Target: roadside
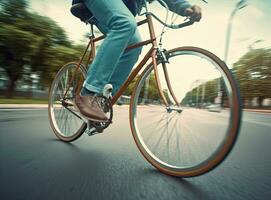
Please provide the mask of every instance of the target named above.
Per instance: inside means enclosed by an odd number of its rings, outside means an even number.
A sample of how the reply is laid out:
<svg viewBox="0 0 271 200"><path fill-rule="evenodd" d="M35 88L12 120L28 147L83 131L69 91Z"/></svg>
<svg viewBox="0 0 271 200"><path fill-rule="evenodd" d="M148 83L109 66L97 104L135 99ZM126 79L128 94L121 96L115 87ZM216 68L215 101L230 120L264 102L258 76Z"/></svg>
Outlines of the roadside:
<svg viewBox="0 0 271 200"><path fill-rule="evenodd" d="M47 108L48 106L47 102L45 105L45 103L43 104L0 104L0 109L36 109Z"/></svg>
<svg viewBox="0 0 271 200"><path fill-rule="evenodd" d="M18 104L47 104L48 102L48 100L46 99L39 99L25 98L21 97L7 98L0 97L0 107L3 104L17 105Z"/></svg>
<svg viewBox="0 0 271 200"><path fill-rule="evenodd" d="M0 109L40 109L47 108L48 106L47 101L46 103L26 104L28 103L22 104L14 104L16 103L12 104L13 103L7 104L1 104L0 102ZM271 110L269 109L243 109L243 111L252 112L266 113L270 113L271 115ZM122 105L119 107L128 107L128 105Z"/></svg>
<svg viewBox="0 0 271 200"><path fill-rule="evenodd" d="M271 110L269 109L243 109L243 111L251 112L255 112L266 113L270 113L271 115Z"/></svg>
<svg viewBox="0 0 271 200"><path fill-rule="evenodd" d="M10 98L0 97L0 109L36 109L47 108L48 106L48 100L46 99L36 99L20 97L16 97Z"/></svg>

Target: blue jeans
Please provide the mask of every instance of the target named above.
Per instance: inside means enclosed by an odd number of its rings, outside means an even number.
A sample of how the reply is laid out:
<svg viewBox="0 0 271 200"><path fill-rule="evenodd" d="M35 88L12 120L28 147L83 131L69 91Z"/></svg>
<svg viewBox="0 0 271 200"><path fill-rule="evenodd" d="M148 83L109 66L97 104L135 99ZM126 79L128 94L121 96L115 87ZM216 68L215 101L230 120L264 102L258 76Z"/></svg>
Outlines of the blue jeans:
<svg viewBox="0 0 271 200"><path fill-rule="evenodd" d="M94 15L98 22L97 26L102 33L107 36L99 47L94 60L89 68L86 79L83 86L90 91L97 93L101 93L105 85L109 83L113 85L113 95L115 94L125 81L130 73L133 66L136 62L141 52L141 47L125 52L124 51L127 46L140 42L141 40L136 23L135 18L122 1L123 0L85 0L86 5Z"/></svg>

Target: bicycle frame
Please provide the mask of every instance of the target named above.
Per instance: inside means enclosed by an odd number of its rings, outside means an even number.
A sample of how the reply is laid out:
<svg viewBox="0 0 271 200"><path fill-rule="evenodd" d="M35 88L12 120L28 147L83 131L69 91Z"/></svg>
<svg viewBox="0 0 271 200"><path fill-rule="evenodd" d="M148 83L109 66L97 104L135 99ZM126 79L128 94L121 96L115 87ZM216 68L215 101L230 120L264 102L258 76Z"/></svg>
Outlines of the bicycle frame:
<svg viewBox="0 0 271 200"><path fill-rule="evenodd" d="M167 108L169 104L162 90L158 73L156 55L158 47L157 44L157 39L155 33L151 14L146 13L146 19L138 22L137 25L140 26L144 24L148 24L149 33L150 35L150 39L131 45L126 48L125 51L128 51L135 48L150 44L153 44L149 50L144 57L136 67L132 71L125 82L115 95L113 96L112 101L112 106L117 100L123 93L131 82L145 65L151 57L152 61L145 67L148 68L153 66L154 70L155 80L159 94L163 101L163 102ZM96 38L93 35L89 37L90 40L82 56L79 61L75 70L75 74L79 68L82 63L84 58L86 55L90 47L91 49L87 61L87 66L91 63L94 58L96 53L95 48L95 43L104 39L106 37L103 35ZM163 62L163 70L165 75L165 79L170 93L174 100L177 106L179 106L178 100L176 98L172 89L171 85L165 64ZM67 89L64 95L64 99L66 95L73 80L73 76L69 81ZM82 83L82 80L80 80L80 87Z"/></svg>
<svg viewBox="0 0 271 200"><path fill-rule="evenodd" d="M179 24L167 24L167 20L163 21L153 14L148 12L146 4L146 12L141 14L145 19L137 23L140 26L147 23L151 38L127 47L124 52L150 44L150 48L143 58L130 74L125 82L113 97L111 102L104 98L100 103L101 109L105 111L108 120L104 122L95 122L82 116L74 103L75 95L79 95L87 68L81 63L86 62L86 66L90 66L96 55L95 43L104 39L105 35L95 38L92 25L88 43L82 56L75 62L68 63L60 69L53 82L49 94L48 110L49 114L49 121L56 136L64 142L72 142L81 136L85 131L89 135L100 133L112 123L113 113L112 106L124 92L132 81L139 76L132 94L129 111L130 126L134 140L138 148L147 161L162 172L172 176L185 177L198 176L208 172L218 166L228 155L236 142L238 135L242 115L240 101L240 92L232 74L225 63L214 54L204 49L191 46L177 47L168 51L162 49L155 35L152 19L156 19L165 27L177 29L194 24L192 20ZM202 80L205 76L194 76L191 72L191 79L186 84L181 84L182 88L174 91L186 92L183 103L187 107L182 108L173 91L172 86L179 86L178 81L183 77L176 77L174 73L170 82L167 63L170 58L172 68L183 65L177 62L187 56L192 57L191 68L195 62L194 70L198 70L198 66L203 66L201 73L210 71L210 75L201 83L194 85L195 81ZM209 123L202 123L194 127L195 121L199 121L204 117L211 120L218 116L193 107L194 98L198 102L200 96L202 105L208 101L222 106L222 102L216 102L219 93L223 94L223 101L227 103L222 113L224 119L219 119L211 124L214 128L221 125L219 137L213 138L208 130L212 128ZM183 151L178 147L183 144L188 144L191 139L199 142L192 142L192 149L195 145L202 147L208 146L207 151L192 152L188 151L185 156L181 156ZM149 76L150 74L155 76L154 82L156 86L155 95L148 95ZM212 141L201 141L200 136L206 138L210 137ZM162 86L169 90L169 95L164 94ZM142 105L142 102L149 102L151 106ZM203 60L203 65L197 63L197 59ZM204 91L210 82L210 91ZM79 80L76 71L81 70ZM173 85L173 78L178 84ZM157 95L157 91L160 98L158 103ZM186 79L187 73L182 74ZM159 75L163 78L160 83ZM182 137L187 133L189 137ZM157 151L157 147L163 151ZM205 66L206 60L209 64ZM201 89L202 94L198 96ZM173 59L178 60L173 63ZM184 66L188 62L184 61ZM152 142L148 142L151 137ZM169 100L168 95L172 96Z"/></svg>

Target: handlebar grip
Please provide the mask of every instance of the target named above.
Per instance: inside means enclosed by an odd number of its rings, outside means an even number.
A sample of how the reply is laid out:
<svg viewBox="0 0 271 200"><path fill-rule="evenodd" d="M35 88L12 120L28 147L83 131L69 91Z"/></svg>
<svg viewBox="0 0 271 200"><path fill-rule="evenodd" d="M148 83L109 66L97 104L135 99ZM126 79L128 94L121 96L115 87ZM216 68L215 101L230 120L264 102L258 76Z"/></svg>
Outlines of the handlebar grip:
<svg viewBox="0 0 271 200"><path fill-rule="evenodd" d="M194 25L194 21L190 20L189 21L176 25L171 25L171 28L176 29L182 28L188 26L192 25L193 23Z"/></svg>

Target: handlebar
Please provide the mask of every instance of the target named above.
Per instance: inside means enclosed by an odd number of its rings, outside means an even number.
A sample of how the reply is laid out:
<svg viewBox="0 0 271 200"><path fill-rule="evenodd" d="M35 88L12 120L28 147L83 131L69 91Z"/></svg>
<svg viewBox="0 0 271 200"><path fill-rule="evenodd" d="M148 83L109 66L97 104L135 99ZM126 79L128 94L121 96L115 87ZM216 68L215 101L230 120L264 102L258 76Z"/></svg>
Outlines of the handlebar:
<svg viewBox="0 0 271 200"><path fill-rule="evenodd" d="M166 27L173 29L177 29L192 25L196 21L193 21L193 20L189 18L189 21L175 25L173 24L169 24L163 21L153 13L148 11L147 2L148 1L144 0L146 9L146 12L141 14L142 15L149 15L153 16L156 20ZM162 6L166 8L167 12L167 16L165 21L167 21L169 8L168 7L166 3L162 0L157 0ZM209 3L205 0L201 0L204 1L205 3Z"/></svg>
<svg viewBox="0 0 271 200"><path fill-rule="evenodd" d="M169 24L163 21L153 13L148 11L147 1L145 0L144 0L145 4L146 12L145 12L139 15L151 15L153 17L159 22L166 27L173 29L177 29L192 25L196 21L194 21L190 19L189 20L189 21L182 23L174 25L176 24ZM157 0L162 6L166 8L167 12L167 16L165 21L167 21L169 8L168 7L166 3L162 0Z"/></svg>
<svg viewBox="0 0 271 200"><path fill-rule="evenodd" d="M160 19L154 14L150 12L144 14L148 14L152 16L158 21L165 26L172 29L177 29L192 25L193 23L194 25L194 21L190 19L189 20L189 21L175 25L173 24L168 24L164 22Z"/></svg>

